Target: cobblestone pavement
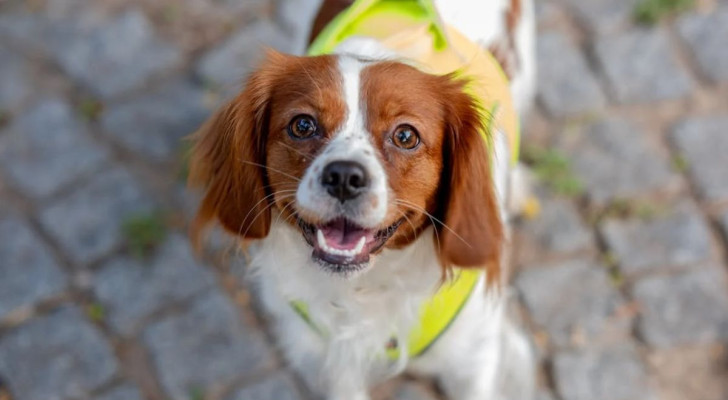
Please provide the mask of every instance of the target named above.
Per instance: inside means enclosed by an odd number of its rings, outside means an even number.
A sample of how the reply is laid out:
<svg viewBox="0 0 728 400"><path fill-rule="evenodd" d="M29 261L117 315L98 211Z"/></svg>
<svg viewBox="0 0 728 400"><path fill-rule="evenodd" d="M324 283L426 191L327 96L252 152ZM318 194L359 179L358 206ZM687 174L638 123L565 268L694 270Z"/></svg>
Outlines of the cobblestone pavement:
<svg viewBox="0 0 728 400"><path fill-rule="evenodd" d="M286 368L244 283L240 255L222 238L200 257L194 256L183 232L196 199L185 191L181 138L195 129L222 98L236 90L237 84L257 58L261 42L292 53L302 51L315 0L7 0L0 2L0 400L104 399L314 400L299 378ZM541 399L584 400L728 400L728 278L728 1L701 1L698 9L646 28L633 24L634 0L538 0L539 92L537 108L524 128L525 153L540 180L541 217L521 223L514 241L516 272L514 283L524 324L531 329L541 362ZM378 389L380 399L438 399L431 386L408 377Z"/></svg>

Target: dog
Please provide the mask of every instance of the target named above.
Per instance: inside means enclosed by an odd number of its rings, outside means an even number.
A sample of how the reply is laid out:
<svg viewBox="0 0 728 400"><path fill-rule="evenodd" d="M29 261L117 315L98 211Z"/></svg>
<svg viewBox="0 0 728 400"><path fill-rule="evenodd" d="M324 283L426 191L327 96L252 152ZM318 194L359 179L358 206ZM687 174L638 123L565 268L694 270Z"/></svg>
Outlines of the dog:
<svg viewBox="0 0 728 400"><path fill-rule="evenodd" d="M272 317L276 337L284 355L316 391L329 400L366 400L370 386L405 371L435 378L450 400L531 399L534 391L534 365L530 343L505 313L509 222L522 202L523 172L513 161L517 150L518 115L525 115L532 101L535 80L533 6L530 0L384 0L324 0L313 27L310 54L303 57L269 52L266 60L249 78L243 91L217 112L195 135L190 180L205 192L192 228L194 237L215 221L249 247L251 272L263 308Z"/></svg>

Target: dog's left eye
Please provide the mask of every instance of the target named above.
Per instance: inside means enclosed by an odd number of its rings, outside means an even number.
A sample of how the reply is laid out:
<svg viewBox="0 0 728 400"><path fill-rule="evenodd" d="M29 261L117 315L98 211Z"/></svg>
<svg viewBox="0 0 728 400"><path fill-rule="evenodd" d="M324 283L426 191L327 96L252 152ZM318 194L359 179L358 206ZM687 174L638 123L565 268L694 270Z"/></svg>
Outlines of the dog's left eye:
<svg viewBox="0 0 728 400"><path fill-rule="evenodd" d="M308 115L299 115L294 118L290 123L288 127L288 131L289 135L295 138L300 139L305 139L309 138L313 136L318 132L318 128L316 122L314 118Z"/></svg>
<svg viewBox="0 0 728 400"><path fill-rule="evenodd" d="M394 132L392 136L392 141L394 145L400 148L407 150L413 149L419 145L420 141L419 135L416 129L410 125L404 124L397 127Z"/></svg>

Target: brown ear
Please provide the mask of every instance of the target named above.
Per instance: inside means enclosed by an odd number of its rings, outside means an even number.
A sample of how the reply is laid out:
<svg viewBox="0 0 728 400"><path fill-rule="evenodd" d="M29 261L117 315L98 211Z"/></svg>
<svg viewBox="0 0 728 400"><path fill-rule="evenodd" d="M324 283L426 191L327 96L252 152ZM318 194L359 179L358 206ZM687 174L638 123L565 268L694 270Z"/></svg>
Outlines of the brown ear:
<svg viewBox="0 0 728 400"><path fill-rule="evenodd" d="M204 188L204 196L191 229L193 241L197 242L200 232L216 218L226 230L245 238L256 239L266 237L270 227L270 208L266 196L267 177L264 168L270 93L272 85L270 74L263 68L251 76L244 91L226 105L207 121L193 137L195 142L191 157L189 183Z"/></svg>
<svg viewBox="0 0 728 400"><path fill-rule="evenodd" d="M503 241L503 229L491 171L492 153L489 149L491 140L486 141L483 132L487 133L484 123L483 115L474 99L463 91L465 82L451 80L447 104L445 105L448 131L443 151L442 199L441 203L443 208L438 213L446 226L438 226L440 260L446 266L487 268L489 282L497 282L499 275L500 260Z"/></svg>

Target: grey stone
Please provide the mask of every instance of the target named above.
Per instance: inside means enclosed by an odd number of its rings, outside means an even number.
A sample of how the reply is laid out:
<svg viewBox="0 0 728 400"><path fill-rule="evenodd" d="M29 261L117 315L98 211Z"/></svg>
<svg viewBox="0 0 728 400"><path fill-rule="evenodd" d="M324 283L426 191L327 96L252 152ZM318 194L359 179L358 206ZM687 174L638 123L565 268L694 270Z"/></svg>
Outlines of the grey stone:
<svg viewBox="0 0 728 400"><path fill-rule="evenodd" d="M630 25L634 12L635 7L639 0L622 0L618 1L608 0L568 0L568 3L575 8L577 14L585 28L596 34L604 35L614 33L626 26Z"/></svg>
<svg viewBox="0 0 728 400"><path fill-rule="evenodd" d="M82 313L76 308L66 307L46 316L33 320L11 332L0 340L0 375L7 379L10 390L19 400L56 400L88 397L89 393L109 381L117 373L117 364L111 349L96 328L83 318Z"/></svg>
<svg viewBox="0 0 728 400"><path fill-rule="evenodd" d="M595 45L596 55L603 69L615 99L621 103L633 103L658 101L678 98L688 94L692 87L692 83L686 74L677 64L668 44L668 40L664 31L660 29L653 30L636 30L615 36L601 39Z"/></svg>
<svg viewBox="0 0 728 400"><path fill-rule="evenodd" d="M629 220L609 220L599 227L609 248L616 255L622 270L628 275L632 275L644 272L654 268L695 264L710 258L711 254L711 243L709 227L699 211L692 205L684 203L677 206L669 215L646 221L637 219Z"/></svg>
<svg viewBox="0 0 728 400"><path fill-rule="evenodd" d="M102 126L109 135L129 149L157 160L163 160L175 155L182 144L182 139L195 131L204 121L209 112L204 103L204 92L199 88L185 82L175 82L152 93L133 98L113 106L101 116Z"/></svg>
<svg viewBox="0 0 728 400"><path fill-rule="evenodd" d="M69 40L90 32L94 28L107 23L105 16L95 7L88 7L88 3L74 0L48 0L40 8L37 3L24 2L28 6L9 12L0 14L0 34L23 47L36 52L51 53L55 46L62 46Z"/></svg>
<svg viewBox="0 0 728 400"><path fill-rule="evenodd" d="M150 261L144 262L127 258L114 259L101 269L95 279L94 290L98 298L108 309L110 322L114 329L124 334L131 334L141 320L164 306L183 300L214 285L214 277L211 272L198 264L190 249L188 240L178 236L173 236L162 245Z"/></svg>
<svg viewBox="0 0 728 400"><path fill-rule="evenodd" d="M674 276L661 276L646 278L637 282L632 290L635 300L640 304L641 312L637 327L639 333L647 343L656 347L666 347L684 344L706 343L728 338L728 282L721 266L712 267L689 272Z"/></svg>
<svg viewBox="0 0 728 400"><path fill-rule="evenodd" d="M728 366L725 362L728 356L728 352L725 347L720 344L710 344L703 346L692 346L673 349L663 349L651 352L648 356L648 361L656 381L662 400L723 400L728 399Z"/></svg>
<svg viewBox="0 0 728 400"><path fill-rule="evenodd" d="M236 33L224 43L205 54L197 67L197 73L205 80L222 87L224 93L229 94L239 89L246 76L262 59L262 51L265 45L282 52L291 52L294 45L290 37L279 27L269 21L259 21L242 29Z"/></svg>
<svg viewBox="0 0 728 400"><path fill-rule="evenodd" d="M138 388L130 384L124 384L126 385L119 386L101 395L94 398L96 400L144 400Z"/></svg>
<svg viewBox="0 0 728 400"><path fill-rule="evenodd" d="M619 310L624 304L624 300L610 281L605 268L585 260L573 260L524 269L516 278L515 284L535 322L546 328L553 342L558 346L567 346L574 343L579 344L601 341L611 335L621 335L628 329L630 321L628 317L617 315Z"/></svg>
<svg viewBox="0 0 728 400"><path fill-rule="evenodd" d="M269 377L237 391L227 398L227 400L300 400L301 398L291 380L283 372L279 372Z"/></svg>
<svg viewBox="0 0 728 400"><path fill-rule="evenodd" d="M48 99L38 104L28 112L20 117L9 129L9 133L0 138L0 164L16 186L33 197L40 198L47 196L95 170L104 163L107 157L107 152L87 137L86 127L77 118L68 104L57 99Z"/></svg>
<svg viewBox="0 0 728 400"><path fill-rule="evenodd" d="M593 248L593 236L591 232L582 222L574 205L566 200L547 196L540 196L541 210L540 214L533 220L528 220L524 223L523 230L526 236L538 243L540 247L549 251L559 253L574 252Z"/></svg>
<svg viewBox="0 0 728 400"><path fill-rule="evenodd" d="M691 14L680 19L677 24L680 35L688 44L698 63L703 74L715 82L728 81L728 54L725 50L725 45L728 41L728 5L724 5L715 12L709 15L701 14Z"/></svg>
<svg viewBox="0 0 728 400"><path fill-rule="evenodd" d="M725 245L728 246L728 210L727 210L719 217L719 221L718 222L723 235L723 239L725 240Z"/></svg>
<svg viewBox="0 0 728 400"><path fill-rule="evenodd" d="M547 389L542 388L537 392L536 396L536 400L555 400L555 399L551 391Z"/></svg>
<svg viewBox="0 0 728 400"><path fill-rule="evenodd" d="M75 262L88 263L120 246L123 238L121 228L125 220L131 216L149 212L153 209L154 204L138 185L127 171L119 168L98 174L90 182L42 210L40 214L40 222Z"/></svg>
<svg viewBox="0 0 728 400"><path fill-rule="evenodd" d="M672 138L676 146L687 162L690 176L700 196L708 201L715 201L728 199L728 173L728 160L725 156L728 152L728 136L725 131L728 126L728 116L714 116L712 117L692 118L684 120L678 124L672 132Z"/></svg>
<svg viewBox="0 0 728 400"><path fill-rule="evenodd" d="M559 1L552 1L545 0L541 1L535 2L534 6L534 10L537 21L539 28L555 23L558 19L562 11L557 3Z"/></svg>
<svg viewBox="0 0 728 400"><path fill-rule="evenodd" d="M137 88L154 76L179 64L182 57L178 49L156 37L151 25L143 14L137 10L129 10L113 20L90 27L73 26L67 31L62 31L57 34L52 51L53 55L66 73L99 96L109 98Z"/></svg>
<svg viewBox="0 0 728 400"><path fill-rule="evenodd" d="M148 327L143 336L148 347L164 388L173 399L187 399L189 388L197 388L204 391L215 385L229 384L238 377L252 374L272 365L272 356L260 331L242 321L233 305L220 293L216 291L199 298L184 314L169 317L161 320Z"/></svg>
<svg viewBox="0 0 728 400"><path fill-rule="evenodd" d="M549 113L558 117L563 117L581 114L601 108L606 104L605 98L595 78L586 63L583 54L562 35L554 32L540 34L538 38L537 54L538 64L538 90L540 98Z"/></svg>
<svg viewBox="0 0 728 400"><path fill-rule="evenodd" d="M435 400L438 398L422 385L411 382L406 382L399 385L394 391L393 400Z"/></svg>
<svg viewBox="0 0 728 400"><path fill-rule="evenodd" d="M4 47L0 43L0 79L3 83L0 87L0 111L5 111L14 110L21 106L30 96L32 92L32 78L29 73L30 68L29 62L20 55Z"/></svg>
<svg viewBox="0 0 728 400"><path fill-rule="evenodd" d="M569 135L563 135L560 139L559 147L565 150L573 162L571 167L584 185L591 201L600 204L614 199L636 197L660 190L666 190L674 187L680 183L678 176L670 170L666 158L646 135L626 121L615 118L609 118L591 124Z"/></svg>
<svg viewBox="0 0 728 400"><path fill-rule="evenodd" d="M0 218L0 321L10 312L20 307L31 305L39 301L61 293L67 287L67 280L59 265L55 262L49 249L25 222L14 217Z"/></svg>
<svg viewBox="0 0 728 400"><path fill-rule="evenodd" d="M616 347L604 348L592 348L587 350L559 353L554 358L554 376L557 389L563 400L646 400L657 399L652 389L649 385L646 369L633 345L624 344Z"/></svg>
<svg viewBox="0 0 728 400"><path fill-rule="evenodd" d="M292 44L288 49L295 54L304 54L308 44L308 40L311 33L311 29L322 0L279 0L277 5L276 16L279 23L290 35Z"/></svg>

